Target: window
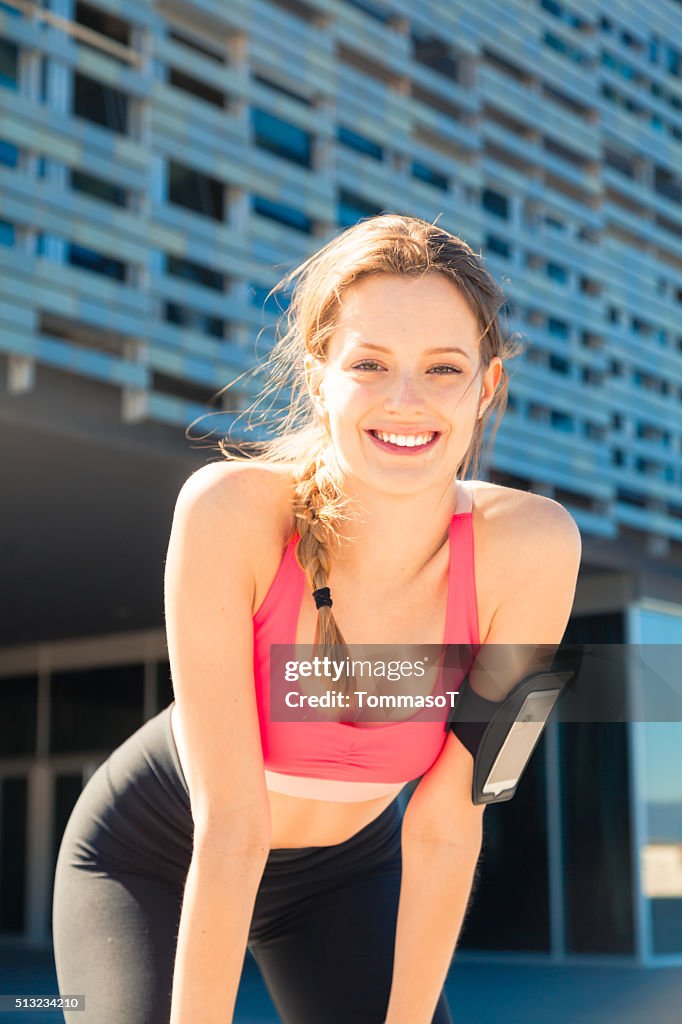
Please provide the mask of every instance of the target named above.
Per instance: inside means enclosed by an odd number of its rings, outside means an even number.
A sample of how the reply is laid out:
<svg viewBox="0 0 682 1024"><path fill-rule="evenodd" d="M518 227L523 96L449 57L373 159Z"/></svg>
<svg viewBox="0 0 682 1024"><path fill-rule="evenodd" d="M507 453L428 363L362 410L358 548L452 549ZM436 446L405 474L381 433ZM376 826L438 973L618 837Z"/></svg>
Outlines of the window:
<svg viewBox="0 0 682 1024"><path fill-rule="evenodd" d="M548 277L553 280L563 284L567 283L568 279L568 274L566 268L558 264L548 261L546 265L546 272Z"/></svg>
<svg viewBox="0 0 682 1024"><path fill-rule="evenodd" d="M317 24L318 12L301 0L271 0L273 5L301 20L308 24Z"/></svg>
<svg viewBox="0 0 682 1024"><path fill-rule="evenodd" d="M349 7L353 7L365 13L375 20L383 24L389 24L391 20L391 14L375 3L370 2L370 0L345 0Z"/></svg>
<svg viewBox="0 0 682 1024"><path fill-rule="evenodd" d="M578 64L589 64L589 57L579 49L561 38L551 33L545 32L543 38L544 43L555 51L567 56L573 61Z"/></svg>
<svg viewBox="0 0 682 1024"><path fill-rule="evenodd" d="M127 336L115 330L109 330L100 324L96 326L72 317L68 317L56 314L39 309L37 329L41 336L46 336L52 339L63 339L80 349L98 352L105 352L120 358L124 355Z"/></svg>
<svg viewBox="0 0 682 1024"><path fill-rule="evenodd" d="M565 339L569 337L569 327L568 323L553 317L548 317L547 324L548 332L553 336Z"/></svg>
<svg viewBox="0 0 682 1024"><path fill-rule="evenodd" d="M605 165L632 179L636 177L634 160L630 156L620 153L608 146L604 149L604 161Z"/></svg>
<svg viewBox="0 0 682 1024"><path fill-rule="evenodd" d="M302 166L310 168L312 164L312 139L310 133L264 110L257 108L252 108L252 127L255 144L259 147Z"/></svg>
<svg viewBox="0 0 682 1024"><path fill-rule="evenodd" d="M11 247L15 245L15 229L13 224L4 220L0 220L0 245Z"/></svg>
<svg viewBox="0 0 682 1024"><path fill-rule="evenodd" d="M550 369L565 375L569 374L570 370L570 365L568 360L553 353L550 354L549 363Z"/></svg>
<svg viewBox="0 0 682 1024"><path fill-rule="evenodd" d="M0 86L16 90L18 85L18 48L12 43L4 39L0 39Z"/></svg>
<svg viewBox="0 0 682 1024"><path fill-rule="evenodd" d="M338 223L342 226L351 226L362 218L374 216L382 213L381 208L362 197L345 190L340 190L338 195L337 214Z"/></svg>
<svg viewBox="0 0 682 1024"><path fill-rule="evenodd" d="M369 156L376 160L381 161L383 158L383 147L367 137L355 132L343 125L338 125L337 130L337 138L338 142L347 147Z"/></svg>
<svg viewBox="0 0 682 1024"><path fill-rule="evenodd" d="M485 238L485 247L488 251L509 259L511 255L511 247L507 242L497 236L488 234Z"/></svg>
<svg viewBox="0 0 682 1024"><path fill-rule="evenodd" d="M551 410L550 417L550 422L552 427L563 432L569 433L573 432L574 426L574 422L573 417L558 410Z"/></svg>
<svg viewBox="0 0 682 1024"><path fill-rule="evenodd" d="M449 178L444 174L437 171L430 167L418 162L412 162L411 171L413 177L442 191L448 191L449 187Z"/></svg>
<svg viewBox="0 0 682 1024"><path fill-rule="evenodd" d="M206 314L199 310L172 302L165 302L164 307L164 319L168 322L180 327L186 327L217 338L223 338L225 334L225 321L221 318Z"/></svg>
<svg viewBox="0 0 682 1024"><path fill-rule="evenodd" d="M72 168L70 184L73 190L85 193L95 198L116 206L126 207L126 190L121 186L108 182L101 178Z"/></svg>
<svg viewBox="0 0 682 1024"><path fill-rule="evenodd" d="M63 754L80 751L110 750L131 735L144 722L144 667L141 663L85 669L63 670L54 673L51 680L50 723L50 754Z"/></svg>
<svg viewBox="0 0 682 1024"><path fill-rule="evenodd" d="M169 39L197 52L204 56L220 64L226 64L225 55L221 47L216 42L215 46L207 40L201 40L195 34L189 35L187 31L174 28L167 33Z"/></svg>
<svg viewBox="0 0 682 1024"><path fill-rule="evenodd" d="M682 203L682 179L663 167L656 165L654 168L654 187L657 193L677 203Z"/></svg>
<svg viewBox="0 0 682 1024"><path fill-rule="evenodd" d="M84 26L126 46L130 45L130 26L126 21L108 12L100 10L88 3L77 0L75 7L75 21Z"/></svg>
<svg viewBox="0 0 682 1024"><path fill-rule="evenodd" d="M307 107L313 106L313 100L306 96L273 80L267 76L253 72L252 77L253 81L298 102Z"/></svg>
<svg viewBox="0 0 682 1024"><path fill-rule="evenodd" d="M503 219L509 219L509 204L506 196L491 189L485 188L482 194L482 205L485 210Z"/></svg>
<svg viewBox="0 0 682 1024"><path fill-rule="evenodd" d="M168 194L169 202L186 208L215 220L222 221L225 213L224 192L223 184L216 179L171 160L168 163Z"/></svg>
<svg viewBox="0 0 682 1024"><path fill-rule="evenodd" d="M19 151L17 147L6 140L0 139L0 164L11 167L17 167L19 156Z"/></svg>
<svg viewBox="0 0 682 1024"><path fill-rule="evenodd" d="M561 159L572 165L582 169L586 168L589 162L582 154L556 142L552 139L545 137L543 139L543 147L546 152L555 155Z"/></svg>
<svg viewBox="0 0 682 1024"><path fill-rule="evenodd" d="M173 68L168 68L168 83L173 86L220 109L224 109L226 105L226 98L223 92L184 72Z"/></svg>
<svg viewBox="0 0 682 1024"><path fill-rule="evenodd" d="M4 677L0 686L0 747L4 758L15 756L34 756L36 752L37 712L37 694L38 682L36 676L26 675L11 677Z"/></svg>
<svg viewBox="0 0 682 1024"><path fill-rule="evenodd" d="M313 229L313 222L306 214L301 211L280 202L273 201L264 197L254 196L252 200L252 208L254 212L262 216L307 234L311 234Z"/></svg>
<svg viewBox="0 0 682 1024"><path fill-rule="evenodd" d="M527 84L531 81L532 75L520 66L515 64L500 54L492 51L487 47L482 47L482 54L484 61L496 69L520 82Z"/></svg>
<svg viewBox="0 0 682 1024"><path fill-rule="evenodd" d="M78 116L121 134L128 134L128 97L124 92L75 71L74 79L72 114Z"/></svg>
<svg viewBox="0 0 682 1024"><path fill-rule="evenodd" d="M448 43L444 40L437 37L413 32L411 37L412 45L412 53L414 60L426 66L436 73L454 81L459 81L460 69Z"/></svg>
<svg viewBox="0 0 682 1024"><path fill-rule="evenodd" d="M152 375L151 387L153 391L198 404L208 405L216 393L214 389L200 383L183 378L175 377L156 371Z"/></svg>
<svg viewBox="0 0 682 1024"><path fill-rule="evenodd" d="M454 121L465 124L470 122L470 118L462 108L454 103L447 100L442 96L430 90L425 89L418 85L413 83L411 92L413 100L441 113Z"/></svg>
<svg viewBox="0 0 682 1024"><path fill-rule="evenodd" d="M126 281L126 266L123 262L93 250L71 243L67 243L67 262L73 266L121 281Z"/></svg>
<svg viewBox="0 0 682 1024"><path fill-rule="evenodd" d="M362 53L340 43L337 47L336 55L339 61L347 65L362 75L367 76L386 86L395 85L398 79L397 74L377 61L372 60Z"/></svg>
<svg viewBox="0 0 682 1024"><path fill-rule="evenodd" d="M224 274L205 265L173 255L166 254L166 273L220 292L224 291L225 281Z"/></svg>

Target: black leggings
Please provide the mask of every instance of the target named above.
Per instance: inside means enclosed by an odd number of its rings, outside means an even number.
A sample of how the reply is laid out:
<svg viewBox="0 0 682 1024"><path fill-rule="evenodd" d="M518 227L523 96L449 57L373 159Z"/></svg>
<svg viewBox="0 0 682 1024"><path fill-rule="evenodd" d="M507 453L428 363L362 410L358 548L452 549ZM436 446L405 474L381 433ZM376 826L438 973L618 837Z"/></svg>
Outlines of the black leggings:
<svg viewBox="0 0 682 1024"><path fill-rule="evenodd" d="M189 795L171 731L169 705L117 747L87 782L71 814L61 842L55 873L52 925L56 969L60 993L85 995L85 1011L65 1012L66 1024L169 1024L175 953L184 885L191 857L193 828ZM256 897L248 944L283 1024L383 1024L389 999L401 874L400 813L397 798L372 822L347 841L331 846L271 850ZM442 992L431 1024L453 1024Z"/></svg>

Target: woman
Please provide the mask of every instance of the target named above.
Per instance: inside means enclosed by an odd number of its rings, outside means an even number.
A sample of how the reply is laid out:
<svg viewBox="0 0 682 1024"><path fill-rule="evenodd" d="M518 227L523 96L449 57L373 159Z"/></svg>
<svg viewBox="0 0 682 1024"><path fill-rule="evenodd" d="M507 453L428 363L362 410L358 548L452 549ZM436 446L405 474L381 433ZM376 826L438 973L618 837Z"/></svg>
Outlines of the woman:
<svg viewBox="0 0 682 1024"><path fill-rule="evenodd" d="M297 642L324 654L360 644L559 644L570 616L580 556L578 527L561 505L545 497L461 478L478 460L486 423L495 407L503 413L508 389L505 361L517 352L498 322L504 296L470 246L441 228L410 217L383 215L362 222L339 235L280 283L295 281L286 330L270 357L276 386L291 378L292 404L283 431L254 458L234 458L204 466L184 483L175 508L165 572L166 625L175 701L120 745L89 779L70 817L60 848L55 881L53 923L56 968L62 993L85 993L86 1013L66 1015L67 1021L142 1024L231 1022L246 948L253 952L283 1024L447 1024L452 1020L442 989L464 916L481 846L483 808L471 802L472 757L445 722L403 712L389 722L341 714L285 723L270 716L270 645ZM420 778L403 817L396 796L407 782ZM356 679L348 672L335 691L351 697Z"/></svg>

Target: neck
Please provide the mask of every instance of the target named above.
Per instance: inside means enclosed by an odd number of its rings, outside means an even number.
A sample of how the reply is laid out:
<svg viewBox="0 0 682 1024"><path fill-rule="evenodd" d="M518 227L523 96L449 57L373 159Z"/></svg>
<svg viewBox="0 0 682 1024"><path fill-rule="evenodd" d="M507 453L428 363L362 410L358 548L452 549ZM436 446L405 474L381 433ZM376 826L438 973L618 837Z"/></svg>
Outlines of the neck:
<svg viewBox="0 0 682 1024"><path fill-rule="evenodd" d="M462 507L466 499L458 484L452 483L443 494L432 489L409 495L388 495L354 481L344 481L344 486L351 500L352 519L341 523L339 529L339 553L333 560L329 581L333 596L334 563L345 574L380 585L398 586L413 583L434 559L448 541L451 520L457 506Z"/></svg>

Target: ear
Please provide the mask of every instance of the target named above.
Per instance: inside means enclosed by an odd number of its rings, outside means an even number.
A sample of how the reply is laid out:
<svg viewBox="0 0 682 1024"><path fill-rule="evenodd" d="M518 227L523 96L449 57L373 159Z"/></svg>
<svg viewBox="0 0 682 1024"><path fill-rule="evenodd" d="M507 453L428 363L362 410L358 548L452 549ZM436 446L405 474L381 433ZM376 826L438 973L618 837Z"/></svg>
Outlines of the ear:
<svg viewBox="0 0 682 1024"><path fill-rule="evenodd" d="M319 416L323 417L326 412L324 403L323 386L323 363L311 354L307 352L304 358L304 367L307 387L316 410Z"/></svg>
<svg viewBox="0 0 682 1024"><path fill-rule="evenodd" d="M494 357L491 361L484 378L480 399L478 419L480 419L495 395L498 386L502 371L502 360L498 357Z"/></svg>

